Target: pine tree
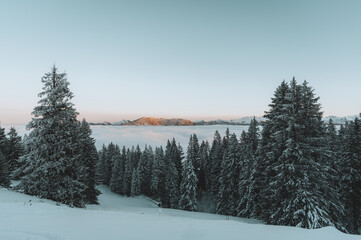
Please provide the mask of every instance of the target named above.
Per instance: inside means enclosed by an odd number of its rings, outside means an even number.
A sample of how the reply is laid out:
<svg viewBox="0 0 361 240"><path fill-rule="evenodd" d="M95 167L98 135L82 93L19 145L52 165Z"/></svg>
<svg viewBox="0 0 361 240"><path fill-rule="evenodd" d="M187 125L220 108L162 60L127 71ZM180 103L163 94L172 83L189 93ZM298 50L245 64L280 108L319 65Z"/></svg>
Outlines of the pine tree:
<svg viewBox="0 0 361 240"><path fill-rule="evenodd" d="M34 195L60 202L73 206L82 207L87 201L84 192L87 186L78 180L78 176L84 169L79 169L78 138L77 134L79 125L76 118L77 114L71 101L73 95L69 89L69 82L67 81L65 73L58 73L54 66L50 72L45 74L42 80L44 85L43 90L39 95L41 99L38 106L35 107L33 113L34 117L27 127L32 130L29 137L30 152L25 155L27 165L24 178L18 186L27 194Z"/></svg>
<svg viewBox="0 0 361 240"><path fill-rule="evenodd" d="M5 129L0 127L0 150L2 153L6 161L8 158L8 139L6 138Z"/></svg>
<svg viewBox="0 0 361 240"><path fill-rule="evenodd" d="M141 157L142 153L139 145L137 145L134 152L133 164L133 168L137 168L138 166L139 161Z"/></svg>
<svg viewBox="0 0 361 240"><path fill-rule="evenodd" d="M135 196L141 195L140 194L140 181L138 171L135 169L133 169L132 177L131 188L131 193L130 195L134 197Z"/></svg>
<svg viewBox="0 0 361 240"><path fill-rule="evenodd" d="M332 119L330 119L325 129L325 133L324 142L325 148L324 152L325 158L325 166L327 174L329 188L325 193L328 199L329 207L330 218L333 223L335 227L342 231L347 232L343 225L343 219L345 210L342 203L341 188L340 182L341 174L340 167L343 163L340 163L341 153L341 149L340 144L335 125L333 123Z"/></svg>
<svg viewBox="0 0 361 240"><path fill-rule="evenodd" d="M8 164L6 160L4 154L3 156L1 149L0 152L0 187L9 187L10 183L10 179L8 169Z"/></svg>
<svg viewBox="0 0 361 240"><path fill-rule="evenodd" d="M351 233L357 234L361 234L361 197L360 199L361 193L361 131L360 120L356 118L355 120L347 124L346 125L344 131L344 138L342 142L342 151L340 164L341 188L341 193L343 197L343 203L345 210L346 215L344 221L346 229Z"/></svg>
<svg viewBox="0 0 361 240"><path fill-rule="evenodd" d="M181 187L180 185L180 190L179 209L190 211L196 211L197 209L197 188L198 180L196 174L194 170L193 161L191 152L195 150L193 150L193 145L192 136L191 139L189 143L186 160L184 162L183 169Z"/></svg>
<svg viewBox="0 0 361 240"><path fill-rule="evenodd" d="M178 186L180 187L181 182L182 180L183 164L184 156L184 152L182 147L179 142L175 149L176 153L176 158L175 163L176 161L176 167L178 172L179 178L179 182ZM175 140L173 139L174 144L175 144Z"/></svg>
<svg viewBox="0 0 361 240"><path fill-rule="evenodd" d="M158 201L164 202L165 196L165 175L164 177L165 172L164 153L163 148L158 146L155 150L155 154L153 163L152 167L151 184L151 190L153 198L154 198Z"/></svg>
<svg viewBox="0 0 361 240"><path fill-rule="evenodd" d="M8 156L9 168L9 172L12 173L17 169L19 168L19 163L18 161L20 157L24 154L24 148L21 137L20 137L15 129L16 128L11 127L7 135L8 135Z"/></svg>
<svg viewBox="0 0 361 240"><path fill-rule="evenodd" d="M259 142L259 147L256 153L256 156L254 160L253 168L251 171L250 183L249 188L249 197L247 200L248 205L247 205L244 213L240 213L242 205L240 202L239 211L239 215L244 215L248 216L252 218L261 219L268 219L265 217L270 215L270 205L266 198L267 188L269 186L268 179L268 174L266 170L268 168L267 153L272 151L272 145L268 143L270 143L270 125L264 125L261 133L262 137Z"/></svg>
<svg viewBox="0 0 361 240"><path fill-rule="evenodd" d="M110 183L109 188L110 186L110 190L116 193L121 193L122 191L122 177L124 173L124 168L122 168L122 158L120 149L118 145L115 145L115 151L111 161L113 163L111 176Z"/></svg>
<svg viewBox="0 0 361 240"><path fill-rule="evenodd" d="M270 211L266 216L268 222L273 224L297 226L307 228L317 228L333 224L329 216L328 201L323 193L328 190L327 173L323 168L324 160L322 144L323 130L322 114L320 111L320 106L317 102L318 98L314 96L313 89L308 86L306 82L299 86L293 78L289 87L284 81L275 93L275 98L272 98L271 111L266 114L267 121L266 122L270 130L270 140L265 147L270 150L266 155L268 166L266 169L266 174L270 184L267 189L266 197Z"/></svg>
<svg viewBox="0 0 361 240"><path fill-rule="evenodd" d="M253 215L254 201L256 201L255 196L258 190L256 190L257 187L254 182L256 165L257 153L259 142L259 131L258 124L255 118L253 118L248 129L247 133L243 131L241 136L240 147L240 165L239 184L238 191L240 199L238 204L237 215L243 217L250 217Z"/></svg>
<svg viewBox="0 0 361 240"><path fill-rule="evenodd" d="M210 152L210 156L211 166L210 187L211 191L215 194L218 194L219 188L219 178L221 169L221 165L223 157L223 153L222 140L220 135L218 131L216 131L213 139L212 146Z"/></svg>
<svg viewBox="0 0 361 240"><path fill-rule="evenodd" d="M178 174L175 162L174 155L172 152L173 151L172 146L169 140L167 142L164 159L165 165L164 171L165 183L165 190L164 205L165 207L176 208L178 204L179 195L178 194Z"/></svg>
<svg viewBox="0 0 361 240"><path fill-rule="evenodd" d="M98 154L99 158L96 167L96 182L99 184L106 184L106 179L105 174L107 170L107 163L106 165L107 159L107 155L108 157L107 150L108 150L106 146L103 144L102 148L99 152Z"/></svg>
<svg viewBox="0 0 361 240"><path fill-rule="evenodd" d="M182 162L184 158L183 153L182 147L178 144L178 147L175 140L173 137L171 144L171 149L170 153L171 157L172 158L176 168L178 174L177 181L178 188L179 188L182 176Z"/></svg>
<svg viewBox="0 0 361 240"><path fill-rule="evenodd" d="M112 161L113 159L113 157L116 153L116 146L112 142L108 145L105 157L103 160L103 168L104 166L103 173L103 183L108 186L110 185L110 180L112 177L112 168L114 164Z"/></svg>
<svg viewBox="0 0 361 240"><path fill-rule="evenodd" d="M17 180L24 176L25 171L28 165L29 160L28 162L27 154L30 153L31 149L31 145L29 141L29 138L27 134L24 134L22 142L23 144L23 153L21 157L17 160L18 164L18 168L13 171L11 177L16 180Z"/></svg>
<svg viewBox="0 0 361 240"><path fill-rule="evenodd" d="M132 147L132 150L127 149L126 159L124 169L123 188L123 193L128 196L131 194L131 185L133 169L134 169L133 165L134 153L135 149L136 148Z"/></svg>
<svg viewBox="0 0 361 240"><path fill-rule="evenodd" d="M147 146L145 146L145 148L140 158L137 169L139 178L140 190L140 194L148 195L150 186L149 184L150 180L149 161L151 161L151 159L149 156L149 151Z"/></svg>
<svg viewBox="0 0 361 240"><path fill-rule="evenodd" d="M199 190L208 191L206 190L210 189L210 185L211 179L210 181L211 172L211 168L210 157L209 155L210 149L208 141L202 141L200 148L200 158L201 166L200 164L199 185Z"/></svg>
<svg viewBox="0 0 361 240"><path fill-rule="evenodd" d="M236 135L232 134L227 141L227 147L221 167L221 171L219 180L220 184L219 192L217 198L217 204L216 213L226 215L236 215L236 210L238 203L239 198L237 189L239 184L239 144Z"/></svg>
<svg viewBox="0 0 361 240"><path fill-rule="evenodd" d="M187 151L187 158L189 158L192 163L194 167L194 171L195 171L197 177L198 183L199 184L200 173L201 168L200 149L199 143L196 134L194 134L190 136L189 145ZM199 186L197 186L197 189L199 189Z"/></svg>
<svg viewBox="0 0 361 240"><path fill-rule="evenodd" d="M96 173L96 165L98 161L98 154L95 145L95 140L91 136L92 132L88 123L83 119L79 127L78 146L80 157L79 162L84 171L78 176L80 182L84 184L87 187L83 193L85 196L87 203L98 204L97 197L100 193L96 188L96 181L95 177Z"/></svg>

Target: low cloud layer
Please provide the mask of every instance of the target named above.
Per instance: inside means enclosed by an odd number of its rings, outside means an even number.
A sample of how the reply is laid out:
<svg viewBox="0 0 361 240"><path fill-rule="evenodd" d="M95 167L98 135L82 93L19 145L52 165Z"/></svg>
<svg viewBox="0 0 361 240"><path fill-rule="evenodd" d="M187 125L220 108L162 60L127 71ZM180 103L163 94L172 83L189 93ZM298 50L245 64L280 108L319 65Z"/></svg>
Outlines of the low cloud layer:
<svg viewBox="0 0 361 240"><path fill-rule="evenodd" d="M111 142L120 146L130 147L139 144L142 149L143 149L145 145L150 145L153 147L162 145L165 146L168 139L176 138L174 139L180 143L185 151L188 144L190 135L194 133L197 134L199 141L207 140L211 143L216 129L223 136L227 128L228 127L231 133L236 133L238 138L243 130L247 130L249 126L239 126L229 125L231 126L221 125L213 125L211 126L91 126L93 132L92 136L96 139L96 149L100 149L103 144L108 144ZM28 132L25 127L25 125L13 125L21 136ZM2 125L6 130L7 133L11 125Z"/></svg>

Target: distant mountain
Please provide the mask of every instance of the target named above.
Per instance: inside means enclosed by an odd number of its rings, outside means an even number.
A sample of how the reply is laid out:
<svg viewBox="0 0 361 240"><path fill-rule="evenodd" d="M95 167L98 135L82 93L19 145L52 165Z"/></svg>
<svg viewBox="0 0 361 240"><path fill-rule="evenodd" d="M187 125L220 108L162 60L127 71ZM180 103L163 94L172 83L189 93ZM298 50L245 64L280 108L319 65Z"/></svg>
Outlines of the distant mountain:
<svg viewBox="0 0 361 240"><path fill-rule="evenodd" d="M254 118L259 122L263 122L267 119L262 116L263 117L247 116L246 117L238 118L239 119L234 119L230 120L230 122L239 123L243 125L249 125L252 119Z"/></svg>
<svg viewBox="0 0 361 240"><path fill-rule="evenodd" d="M172 119L158 118L147 117L143 117L136 120L130 122L129 125L144 126L144 125L159 126L191 126L195 124L192 121L184 119L180 119L176 118Z"/></svg>
<svg viewBox="0 0 361 240"><path fill-rule="evenodd" d="M144 117L132 121L128 120L123 120L119 122L113 123L108 122L96 123L90 123L90 125L96 125L127 126L182 126L205 125L249 125L252 119L254 118L260 123L264 122L267 119L263 117L246 116L248 117L243 117L235 119L227 120L217 119L219 120L205 121L203 120L194 122L186 119L177 118L169 119L162 118ZM332 116L328 116L323 118L324 123L328 123L329 119L332 119L334 124L338 125L343 124L347 121L355 120L353 119L359 115L354 115L350 116L342 117Z"/></svg>
<svg viewBox="0 0 361 240"><path fill-rule="evenodd" d="M106 122L98 123L90 123L90 125L102 125L123 126L191 126L195 123L191 121L186 119L173 118L173 119L158 118L148 117L143 117L132 121L128 120L123 120L119 122L113 123Z"/></svg>

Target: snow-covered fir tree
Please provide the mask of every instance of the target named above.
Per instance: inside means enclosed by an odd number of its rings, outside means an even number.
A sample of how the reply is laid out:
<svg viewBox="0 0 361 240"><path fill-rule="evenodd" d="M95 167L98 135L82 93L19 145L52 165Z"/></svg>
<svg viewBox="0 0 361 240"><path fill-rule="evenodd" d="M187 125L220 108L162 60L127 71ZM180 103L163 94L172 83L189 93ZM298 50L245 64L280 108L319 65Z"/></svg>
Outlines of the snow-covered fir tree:
<svg viewBox="0 0 361 240"><path fill-rule="evenodd" d="M343 219L345 211L344 207L342 203L341 186L340 182L341 174L340 169L341 165L341 145L337 133L336 128L331 118L328 123L325 127L324 146L324 167L326 171L328 180L328 189L324 192L327 196L328 201L329 205L329 211L330 219L339 230L346 232L346 230L343 223Z"/></svg>
<svg viewBox="0 0 361 240"><path fill-rule="evenodd" d="M0 149L0 187L9 187L10 183L10 178L8 168L8 163L4 155Z"/></svg>
<svg viewBox="0 0 361 240"><path fill-rule="evenodd" d="M164 159L165 166L164 171L165 171L164 175L165 179L165 187L164 206L167 207L173 208L177 208L179 199L178 184L179 177L178 172L176 166L176 161L175 156L172 151L174 151L174 148L172 148L172 145L168 139L168 141L166 147Z"/></svg>
<svg viewBox="0 0 361 240"><path fill-rule="evenodd" d="M113 162L113 157L116 153L116 146L112 141L108 146L106 152L105 158L103 160L103 165L104 169L103 176L103 182L104 184L109 186L110 182L110 180L112 177L112 168L114 163Z"/></svg>
<svg viewBox="0 0 361 240"><path fill-rule="evenodd" d="M130 196L131 192L131 187L132 177L134 166L133 160L135 156L135 150L134 145L131 150L129 149L127 149L126 159L124 169L123 188L123 193L128 196Z"/></svg>
<svg viewBox="0 0 361 240"><path fill-rule="evenodd" d="M139 175L137 169L133 169L132 178L131 187L131 191L130 195L132 196L136 196L140 195L140 182Z"/></svg>
<svg viewBox="0 0 361 240"><path fill-rule="evenodd" d="M195 172L193 163L194 159L194 147L193 136L191 136L188 147L187 151L187 155L186 159L183 163L183 167L182 180L180 188L180 197L178 207L179 205L179 209L191 211L196 211L197 209L197 189L198 181L197 176Z"/></svg>
<svg viewBox="0 0 361 240"><path fill-rule="evenodd" d="M361 232L361 161L361 121L357 118L346 125L342 137L343 138L341 143L342 151L340 163L341 189L342 200L345 211L344 223L348 232L356 234L360 234Z"/></svg>
<svg viewBox="0 0 361 240"><path fill-rule="evenodd" d="M6 138L5 129L0 126L0 151L1 151L3 155L6 160L8 159L7 152L8 154L8 139Z"/></svg>
<svg viewBox="0 0 361 240"><path fill-rule="evenodd" d="M185 157L184 156L184 152L182 147L179 142L178 145L175 147L176 144L174 139L173 138L172 145L174 144L174 146L176 157L176 166L179 176L179 182L178 186L180 187L181 181L182 181L183 165L183 161Z"/></svg>
<svg viewBox="0 0 361 240"><path fill-rule="evenodd" d="M211 165L209 153L210 151L210 147L208 141L202 141L201 145L200 146L200 163L201 161L200 169L199 186L199 190L208 191L209 188L210 190L211 184L211 169L212 165Z"/></svg>
<svg viewBox="0 0 361 240"><path fill-rule="evenodd" d="M115 146L115 151L111 161L113 162L112 171L111 177L109 185L111 191L122 194L122 183L124 172L124 160L121 155L121 151L118 145Z"/></svg>
<svg viewBox="0 0 361 240"><path fill-rule="evenodd" d="M237 188L238 190L239 174L239 155L240 153L239 148L239 144L236 135L232 134L227 140L227 146L221 166L221 169L219 181L219 192L217 198L217 205L216 212L217 214L232 215L236 215L236 210L238 203L239 198Z"/></svg>
<svg viewBox="0 0 361 240"><path fill-rule="evenodd" d="M157 147L155 150L154 158L152 166L151 181L151 191L153 198L154 198L158 201L162 201L164 199L165 191L165 173L164 168L165 170L164 156L164 152L162 147Z"/></svg>
<svg viewBox="0 0 361 240"><path fill-rule="evenodd" d="M147 146L145 146L145 148L140 158L137 169L139 177L140 187L140 194L149 195L150 195L150 191L151 171L151 164L153 161L153 157L152 148Z"/></svg>
<svg viewBox="0 0 361 240"><path fill-rule="evenodd" d="M198 179L199 177L201 163L200 160L200 151L199 153L200 148L197 136L195 135L197 134L194 134L190 136L190 138L189 145L187 151L187 157L191 160L194 167L194 170L197 176Z"/></svg>
<svg viewBox="0 0 361 240"><path fill-rule="evenodd" d="M80 166L78 167L83 169L81 173L78 176L79 181L83 183L87 189L82 193L86 196L86 203L97 204L97 197L100 193L96 188L96 181L95 177L96 173L96 165L98 161L98 154L95 145L95 140L91 136L92 132L88 124L84 118L80 124L79 122L79 131L77 143L80 157L79 162Z"/></svg>
<svg viewBox="0 0 361 240"><path fill-rule="evenodd" d="M27 140L31 150L24 157L26 166L22 180L18 187L28 194L46 198L72 206L83 207L88 201L84 193L87 188L86 184L79 180L79 175L84 172L84 166L80 164L81 156L79 153L79 125L76 118L77 113L71 101L73 95L69 89L69 84L65 73L59 73L54 65L51 71L42 78L43 90L39 95L41 99L32 114L34 116L31 122L26 126L31 130Z"/></svg>
<svg viewBox="0 0 361 240"><path fill-rule="evenodd" d="M8 133L7 132L8 137L8 141L7 154L9 164L8 165L9 170L8 168L10 174L12 173L20 167L19 163L19 159L24 153L24 146L21 138L18 134L15 128L11 127Z"/></svg>
<svg viewBox="0 0 361 240"><path fill-rule="evenodd" d="M171 154L170 154L172 159L175 164L176 169L178 174L177 182L178 188L179 188L182 176L182 162L184 158L183 150L179 143L177 146L175 139L173 138L171 142Z"/></svg>
<svg viewBox="0 0 361 240"><path fill-rule="evenodd" d="M224 152L222 144L222 140L220 135L218 131L216 131L214 135L210 152L211 171L210 180L210 184L209 189L215 194L217 194L219 189L219 177L221 169L221 165L223 157L223 152Z"/></svg>
<svg viewBox="0 0 361 240"><path fill-rule="evenodd" d="M107 159L107 155L108 157L107 151L107 147L103 144L102 148L101 149L98 153L98 161L96 167L96 182L99 184L106 184L105 179L106 179L105 174L107 170L107 163L106 165Z"/></svg>
<svg viewBox="0 0 361 240"><path fill-rule="evenodd" d="M259 142L259 131L258 124L255 118L253 118L248 129L248 133L242 132L241 136L240 151L240 164L239 185L238 191L240 199L238 204L237 215L243 217L253 217L254 206L254 202L258 200L254 198L257 198L258 189L257 183L253 180L259 173L255 173L257 161L257 153Z"/></svg>
<svg viewBox="0 0 361 240"><path fill-rule="evenodd" d="M269 182L266 193L267 206L269 210L266 214L266 221L273 224L297 226L307 228L317 228L333 224L329 214L328 201L325 197L324 191L328 188L327 177L327 173L323 167L323 152L322 143L323 129L322 114L320 111L320 106L317 102L318 98L314 96L313 89L308 86L306 82L299 86L294 78L289 85L284 82L277 89L270 105L271 109L265 116L268 120L264 123L270 131L269 141L264 147L270 150L265 152L264 159L267 162L266 175Z"/></svg>

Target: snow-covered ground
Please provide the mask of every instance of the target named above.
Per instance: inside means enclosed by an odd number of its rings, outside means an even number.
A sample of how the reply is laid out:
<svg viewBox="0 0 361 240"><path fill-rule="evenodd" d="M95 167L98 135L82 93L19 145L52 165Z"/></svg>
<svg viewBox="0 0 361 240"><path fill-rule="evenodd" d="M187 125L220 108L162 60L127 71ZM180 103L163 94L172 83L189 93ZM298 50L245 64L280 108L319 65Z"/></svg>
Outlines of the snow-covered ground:
<svg viewBox="0 0 361 240"><path fill-rule="evenodd" d="M299 239L306 240L335 240L360 239L360 236L346 235L331 227L314 230L309 230L293 227L269 226L256 221L204 213L195 213L177 210L159 208L153 203L147 199L142 197L133 198L123 197L110 192L107 187L100 187L101 192L99 205L91 205L84 209L70 208L64 205L58 206L53 202L0 188L0 240L7 240L124 240L136 239L157 240L163 240L182 239L187 240L198 239L202 240L241 239L251 240L255 239L264 240L295 240Z"/></svg>
<svg viewBox="0 0 361 240"><path fill-rule="evenodd" d="M90 126L93 131L92 135L96 141L96 146L98 149L104 144L108 144L112 142L120 146L124 145L128 147L139 144L142 149L146 144L154 147L162 145L165 146L167 140L174 138L185 148L187 147L190 135L195 133L200 141L205 140L212 141L214 134L217 129L223 137L228 126L231 133L236 133L238 137L240 137L242 130L247 130L249 126L231 125L212 125L208 126ZM14 125L14 127L22 137L27 132L24 125ZM7 133L12 125L4 124L0 126L5 128Z"/></svg>

